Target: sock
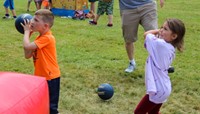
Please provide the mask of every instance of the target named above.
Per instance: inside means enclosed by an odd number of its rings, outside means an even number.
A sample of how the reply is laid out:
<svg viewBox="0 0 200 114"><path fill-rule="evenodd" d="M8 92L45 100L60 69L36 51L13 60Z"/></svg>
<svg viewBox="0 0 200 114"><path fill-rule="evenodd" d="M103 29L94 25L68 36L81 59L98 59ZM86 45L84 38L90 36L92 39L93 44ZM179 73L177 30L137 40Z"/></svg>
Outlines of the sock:
<svg viewBox="0 0 200 114"><path fill-rule="evenodd" d="M6 17L9 17L9 14L5 14Z"/></svg>
<svg viewBox="0 0 200 114"><path fill-rule="evenodd" d="M129 61L131 62L130 63L133 65L135 65L136 64L134 59L133 59Z"/></svg>

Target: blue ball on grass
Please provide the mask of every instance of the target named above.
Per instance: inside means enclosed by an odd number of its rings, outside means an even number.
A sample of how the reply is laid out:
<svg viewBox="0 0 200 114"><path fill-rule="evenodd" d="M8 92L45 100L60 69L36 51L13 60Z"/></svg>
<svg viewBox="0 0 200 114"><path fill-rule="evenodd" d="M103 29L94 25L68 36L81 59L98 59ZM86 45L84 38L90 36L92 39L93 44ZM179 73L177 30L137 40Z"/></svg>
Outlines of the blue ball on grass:
<svg viewBox="0 0 200 114"><path fill-rule="evenodd" d="M107 100L111 99L114 94L114 90L112 86L111 85L107 83L104 83L100 85L97 90L98 96L103 100Z"/></svg>

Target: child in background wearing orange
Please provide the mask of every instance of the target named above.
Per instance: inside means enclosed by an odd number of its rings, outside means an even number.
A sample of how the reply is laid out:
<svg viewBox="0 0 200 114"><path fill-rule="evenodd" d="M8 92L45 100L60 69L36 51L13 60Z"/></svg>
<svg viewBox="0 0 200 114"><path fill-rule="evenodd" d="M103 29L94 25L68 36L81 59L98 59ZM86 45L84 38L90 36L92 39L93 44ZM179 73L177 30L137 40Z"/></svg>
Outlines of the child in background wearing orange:
<svg viewBox="0 0 200 114"><path fill-rule="evenodd" d="M42 5L44 9L49 9L50 8L49 5L49 0L42 0Z"/></svg>

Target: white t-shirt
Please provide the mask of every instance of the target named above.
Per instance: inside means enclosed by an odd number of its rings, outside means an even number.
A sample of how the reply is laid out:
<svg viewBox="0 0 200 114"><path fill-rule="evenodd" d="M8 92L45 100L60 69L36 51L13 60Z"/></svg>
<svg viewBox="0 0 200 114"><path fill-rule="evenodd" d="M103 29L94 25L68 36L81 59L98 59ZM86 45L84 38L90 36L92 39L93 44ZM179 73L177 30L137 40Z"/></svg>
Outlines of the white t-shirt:
<svg viewBox="0 0 200 114"><path fill-rule="evenodd" d="M146 37L145 42L145 47L148 52L149 55L146 62L145 73L145 79L146 91L148 95L149 93L149 100L152 102L156 103L156 104L165 102L169 96L171 92L171 83L170 79L168 75L168 69L172 62L175 57L175 50L174 46L162 39L157 38L156 36L152 34L148 34Z"/></svg>

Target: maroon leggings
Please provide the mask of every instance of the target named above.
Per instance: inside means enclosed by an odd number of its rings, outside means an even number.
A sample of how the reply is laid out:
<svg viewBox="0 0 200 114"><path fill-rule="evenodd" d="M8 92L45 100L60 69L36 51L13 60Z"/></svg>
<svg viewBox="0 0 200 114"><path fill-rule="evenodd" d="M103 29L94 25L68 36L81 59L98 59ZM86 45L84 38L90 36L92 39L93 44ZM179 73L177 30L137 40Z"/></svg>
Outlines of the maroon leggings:
<svg viewBox="0 0 200 114"><path fill-rule="evenodd" d="M134 112L134 114L148 114L146 113L151 114L161 114L159 112L161 105L162 107L162 103L160 104L156 104L150 101L149 99L149 95L147 93L142 99L138 105L137 106Z"/></svg>

